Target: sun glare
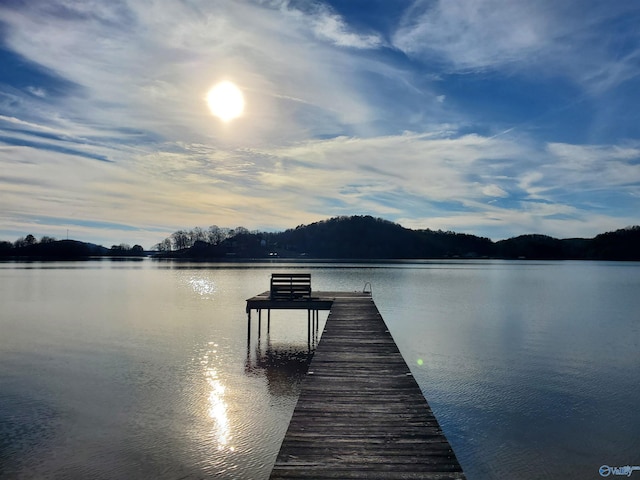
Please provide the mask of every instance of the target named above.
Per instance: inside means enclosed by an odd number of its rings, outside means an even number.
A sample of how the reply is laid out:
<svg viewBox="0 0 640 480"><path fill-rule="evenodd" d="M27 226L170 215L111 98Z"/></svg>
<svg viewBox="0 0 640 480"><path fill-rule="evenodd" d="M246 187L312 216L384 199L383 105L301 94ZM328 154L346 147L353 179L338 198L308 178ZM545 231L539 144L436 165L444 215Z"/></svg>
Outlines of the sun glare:
<svg viewBox="0 0 640 480"><path fill-rule="evenodd" d="M244 108L244 98L240 89L234 84L228 81L224 81L211 88L207 95L207 103L212 114L218 117L224 122L228 122L242 115Z"/></svg>

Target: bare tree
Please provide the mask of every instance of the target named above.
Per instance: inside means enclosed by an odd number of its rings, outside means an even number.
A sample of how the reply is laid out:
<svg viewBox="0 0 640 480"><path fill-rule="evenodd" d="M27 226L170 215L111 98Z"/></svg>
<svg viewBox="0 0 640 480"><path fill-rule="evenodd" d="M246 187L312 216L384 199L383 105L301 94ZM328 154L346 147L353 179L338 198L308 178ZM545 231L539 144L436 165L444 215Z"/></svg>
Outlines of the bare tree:
<svg viewBox="0 0 640 480"><path fill-rule="evenodd" d="M37 240L34 235L30 234L25 237L21 237L16 240L13 244L15 248L19 248L32 245L37 244Z"/></svg>
<svg viewBox="0 0 640 480"><path fill-rule="evenodd" d="M227 238L228 233L228 229L221 228L216 225L211 225L207 230L208 242L214 245L218 245Z"/></svg>
<svg viewBox="0 0 640 480"><path fill-rule="evenodd" d="M180 230L175 232L171 235L172 244L174 249L179 250L187 248L191 246L190 241L190 234L184 230Z"/></svg>
<svg viewBox="0 0 640 480"><path fill-rule="evenodd" d="M152 248L156 250L163 252L167 252L172 250L172 244L171 239L168 237L161 242L157 244Z"/></svg>
<svg viewBox="0 0 640 480"><path fill-rule="evenodd" d="M207 232L200 227L196 227L189 233L191 233L190 238L191 236L191 245L196 244L194 243L198 241L207 242L208 240L208 232Z"/></svg>

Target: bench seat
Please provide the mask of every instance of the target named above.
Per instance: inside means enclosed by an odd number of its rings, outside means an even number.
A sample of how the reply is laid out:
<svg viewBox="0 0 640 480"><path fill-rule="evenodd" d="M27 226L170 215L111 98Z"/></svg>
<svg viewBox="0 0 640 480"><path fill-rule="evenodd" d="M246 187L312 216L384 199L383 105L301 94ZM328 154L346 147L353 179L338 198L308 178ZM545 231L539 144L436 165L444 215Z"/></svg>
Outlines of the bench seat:
<svg viewBox="0 0 640 480"><path fill-rule="evenodd" d="M311 275L299 273L290 274L278 273L273 273L271 277L270 297L273 301L278 299L287 300L311 298Z"/></svg>

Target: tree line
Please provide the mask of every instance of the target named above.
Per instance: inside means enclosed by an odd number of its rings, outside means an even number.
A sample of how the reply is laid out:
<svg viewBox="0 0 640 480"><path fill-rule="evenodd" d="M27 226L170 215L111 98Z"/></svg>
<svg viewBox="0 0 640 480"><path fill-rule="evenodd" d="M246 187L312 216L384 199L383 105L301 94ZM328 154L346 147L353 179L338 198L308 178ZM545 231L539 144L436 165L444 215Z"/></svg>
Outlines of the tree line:
<svg viewBox="0 0 640 480"><path fill-rule="evenodd" d="M291 258L301 257L325 259L418 259L441 258L488 258L556 260L567 259L620 260L640 260L640 225L598 235L591 239L576 238L558 239L545 235L529 234L495 242L488 238L448 231L424 229L412 230L384 219L367 216L344 216L321 221L280 232L249 232L246 228L224 229L215 226L204 229L182 230L174 233L164 241L164 248L157 248L163 257L212 259L224 257L253 258L276 257Z"/></svg>
<svg viewBox="0 0 640 480"><path fill-rule="evenodd" d="M344 216L325 220L279 232L249 231L246 227L224 228L215 225L205 228L198 227L188 230L178 230L154 246L152 254L160 258L211 259L228 258L264 258L377 259L486 258L558 260L563 259L626 260L640 261L640 226L634 226L612 232L604 233L590 239L580 238L558 239L545 235L529 234L495 242L488 238L448 231L424 229L412 230L384 219L367 216ZM12 242L0 242L0 256L29 257L130 256L139 256L147 254L140 245L130 246L126 244L114 245L109 249L97 245L45 236L38 241L32 234Z"/></svg>
<svg viewBox="0 0 640 480"><path fill-rule="evenodd" d="M90 243L73 240L58 240L54 237L48 236L42 236L39 241L33 234L29 234L19 238L13 242L5 241L0 241L0 257L28 257L51 258L72 258L92 256L142 256L146 254L143 247L140 245L131 246L125 243L117 245L112 245L110 249Z"/></svg>
<svg viewBox="0 0 640 480"><path fill-rule="evenodd" d="M239 235L250 234L249 230L241 226L235 228L227 228L214 225L205 228L197 227L190 230L178 230L151 248L160 252L167 252L176 251L192 247L198 242L203 242L215 246L219 245L226 240Z"/></svg>
<svg viewBox="0 0 640 480"><path fill-rule="evenodd" d="M20 248L41 243L48 243L55 242L56 238L48 236L42 236L39 242L33 234L29 234L19 238L13 242L4 241L0 241L0 250L5 250L15 248Z"/></svg>

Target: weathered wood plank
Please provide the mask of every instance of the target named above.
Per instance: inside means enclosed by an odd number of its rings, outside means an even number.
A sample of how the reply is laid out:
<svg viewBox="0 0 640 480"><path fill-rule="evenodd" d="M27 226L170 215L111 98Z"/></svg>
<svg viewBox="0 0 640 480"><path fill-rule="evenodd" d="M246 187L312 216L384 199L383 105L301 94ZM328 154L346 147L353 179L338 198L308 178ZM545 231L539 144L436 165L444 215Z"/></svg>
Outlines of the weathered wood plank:
<svg viewBox="0 0 640 480"><path fill-rule="evenodd" d="M440 480L465 478L456 457L370 296L356 293L316 292L319 298L332 298L331 309L321 339L302 385L300 396L271 474L271 480L294 478L310 480L333 479L427 479ZM254 308L261 301L254 299Z"/></svg>

